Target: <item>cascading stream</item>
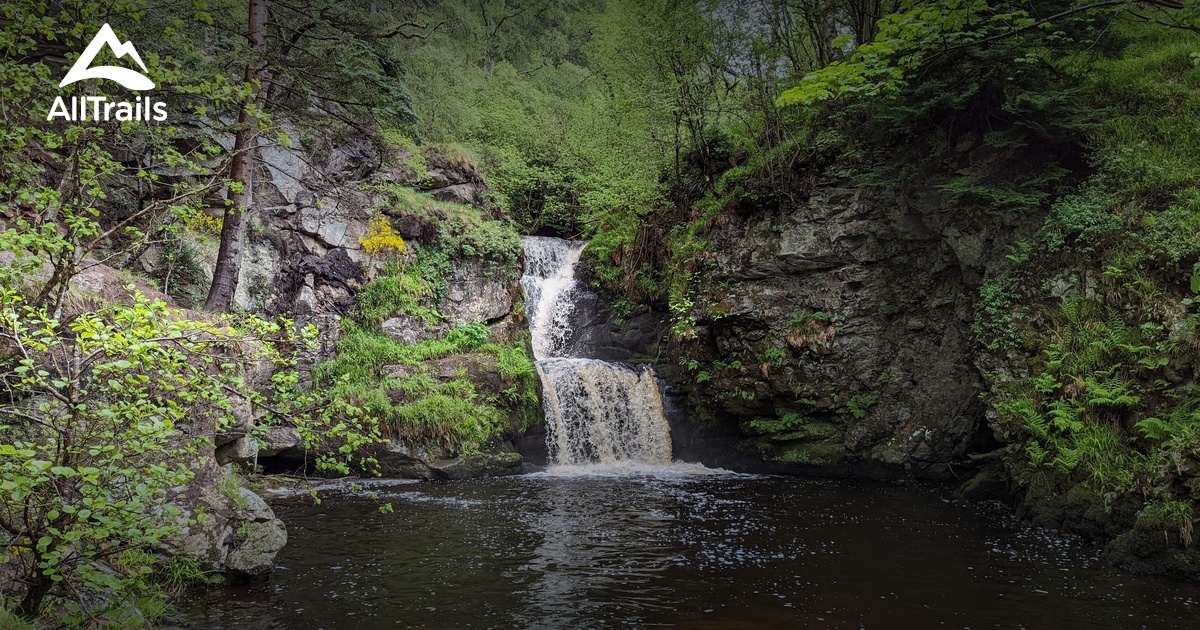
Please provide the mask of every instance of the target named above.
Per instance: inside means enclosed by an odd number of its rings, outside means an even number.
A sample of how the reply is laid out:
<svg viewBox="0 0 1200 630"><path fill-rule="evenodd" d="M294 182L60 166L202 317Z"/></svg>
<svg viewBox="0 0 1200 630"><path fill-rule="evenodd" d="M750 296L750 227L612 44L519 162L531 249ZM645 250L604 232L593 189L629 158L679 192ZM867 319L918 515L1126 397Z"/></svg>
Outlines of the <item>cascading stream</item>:
<svg viewBox="0 0 1200 630"><path fill-rule="evenodd" d="M572 332L571 317L581 292L574 270L587 243L547 237L525 237L522 242L526 258L526 270L521 282L525 295L532 345L538 373L542 383L547 430L547 442L551 463L558 465L611 464L626 462L669 464L672 458L670 432L654 373L649 366L633 367L589 358L565 356Z"/></svg>

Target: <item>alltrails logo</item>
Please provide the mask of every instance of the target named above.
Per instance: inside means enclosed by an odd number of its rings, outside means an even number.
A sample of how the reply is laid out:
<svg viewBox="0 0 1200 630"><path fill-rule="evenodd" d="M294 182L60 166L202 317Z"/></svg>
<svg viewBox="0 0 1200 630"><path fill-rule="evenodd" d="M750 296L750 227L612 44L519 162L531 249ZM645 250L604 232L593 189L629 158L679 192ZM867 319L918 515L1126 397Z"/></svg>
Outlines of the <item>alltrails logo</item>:
<svg viewBox="0 0 1200 630"><path fill-rule="evenodd" d="M105 79L114 81L131 90L151 90L156 86L148 77L131 69L115 66L89 67L103 47L107 45L114 55L119 59L128 55L145 72L149 72L131 41L121 42L107 22L100 29L59 85L60 88L85 79ZM84 96L70 98L70 107L60 95L55 100L47 117L48 122L58 116L72 122L99 121L165 121L167 117L166 103L155 102L149 97L143 97L131 103L124 101L111 101L105 96Z"/></svg>

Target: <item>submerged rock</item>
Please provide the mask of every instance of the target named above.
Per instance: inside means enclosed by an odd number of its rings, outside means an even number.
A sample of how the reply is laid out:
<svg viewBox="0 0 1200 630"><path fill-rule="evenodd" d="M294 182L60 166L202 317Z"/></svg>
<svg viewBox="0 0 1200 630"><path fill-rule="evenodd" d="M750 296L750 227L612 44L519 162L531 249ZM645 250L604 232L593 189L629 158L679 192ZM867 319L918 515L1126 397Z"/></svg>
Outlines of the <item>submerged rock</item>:
<svg viewBox="0 0 1200 630"><path fill-rule="evenodd" d="M456 480L519 474L523 472L521 455L515 452L485 453L460 457L449 457L444 453L435 453L418 452L399 442L394 442L372 454L378 461L382 477L433 480Z"/></svg>
<svg viewBox="0 0 1200 630"><path fill-rule="evenodd" d="M519 453L499 453L495 454L481 454L447 460L437 460L429 463L429 467L441 478L454 480L517 475L523 473L522 458Z"/></svg>

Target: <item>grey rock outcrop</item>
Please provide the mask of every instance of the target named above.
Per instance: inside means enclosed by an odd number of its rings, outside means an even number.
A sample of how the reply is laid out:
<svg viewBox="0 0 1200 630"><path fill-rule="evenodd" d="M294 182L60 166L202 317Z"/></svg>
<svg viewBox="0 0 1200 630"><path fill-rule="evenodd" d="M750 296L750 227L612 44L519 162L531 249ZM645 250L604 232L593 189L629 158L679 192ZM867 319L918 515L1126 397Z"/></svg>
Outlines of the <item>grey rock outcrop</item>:
<svg viewBox="0 0 1200 630"><path fill-rule="evenodd" d="M253 458L259 444L251 437L239 436L216 449L212 448L218 414L195 408L188 416L188 422L177 425L180 444L193 444L198 447L188 464L193 473L192 480L169 493L168 500L182 512L178 518L179 531L162 541L162 551L170 555L188 555L201 561L207 566L234 580L265 574L272 569L275 556L286 542L286 529L263 500L248 489L238 487L236 496L230 496L223 490L228 472L222 462Z"/></svg>
<svg viewBox="0 0 1200 630"><path fill-rule="evenodd" d="M490 322L504 317L511 311L516 297L513 283L505 280L493 270L487 269L482 262L473 262L460 269L458 274L448 280L448 287L439 309L452 325L456 325L475 321Z"/></svg>
<svg viewBox="0 0 1200 630"><path fill-rule="evenodd" d="M930 478L950 476L950 467L988 438L978 397L981 380L974 363L971 299L989 261L1002 256L1008 243L1019 237L1019 226L998 225L995 217L964 217L932 195L914 197L885 192L869 193L827 182L803 202L762 210L748 218L735 218L712 232L712 247L694 284L693 339L678 342L674 354L691 368L678 375L694 412L711 419L737 422L740 448L772 464L846 474L886 474L887 469Z"/></svg>
<svg viewBox="0 0 1200 630"><path fill-rule="evenodd" d="M430 339L438 339L445 335L446 329L445 325L428 326L419 318L406 315L401 315L384 321L381 325L381 331L391 337L404 344L415 344Z"/></svg>

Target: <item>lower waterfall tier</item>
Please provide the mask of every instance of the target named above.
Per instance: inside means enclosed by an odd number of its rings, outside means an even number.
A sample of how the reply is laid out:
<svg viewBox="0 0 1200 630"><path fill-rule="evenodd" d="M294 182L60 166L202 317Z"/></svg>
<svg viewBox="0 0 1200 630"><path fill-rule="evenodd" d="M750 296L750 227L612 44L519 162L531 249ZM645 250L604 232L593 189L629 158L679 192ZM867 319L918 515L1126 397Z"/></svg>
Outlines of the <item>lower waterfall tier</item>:
<svg viewBox="0 0 1200 630"><path fill-rule="evenodd" d="M592 463L606 464L621 461L635 461L653 464L669 464L672 458L670 431L654 372L649 366L638 369L593 359L556 358L537 361L537 369L543 384L550 460L556 464L573 465Z"/></svg>

